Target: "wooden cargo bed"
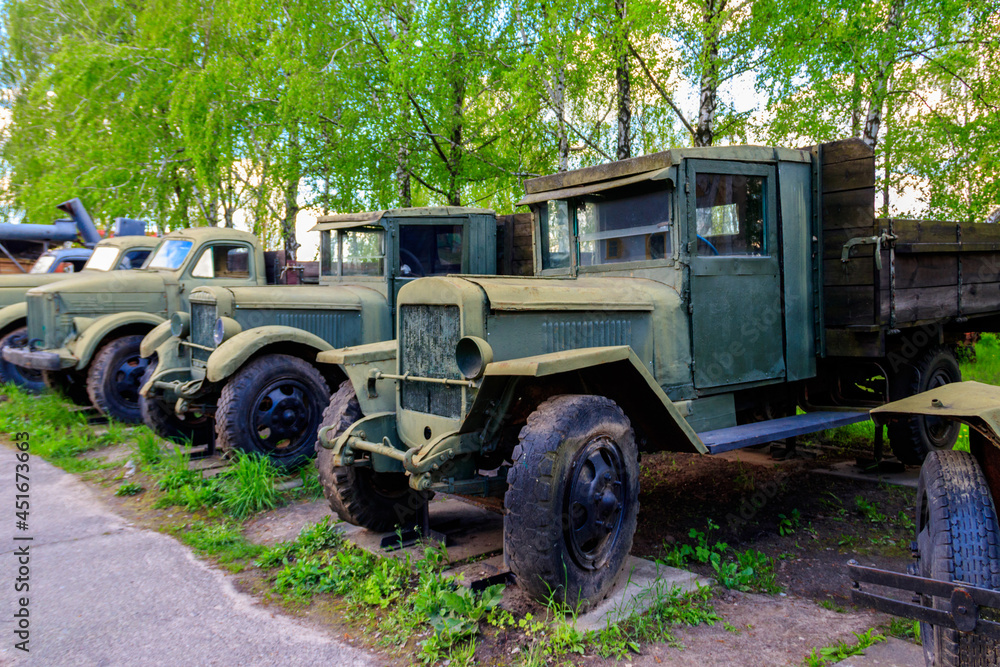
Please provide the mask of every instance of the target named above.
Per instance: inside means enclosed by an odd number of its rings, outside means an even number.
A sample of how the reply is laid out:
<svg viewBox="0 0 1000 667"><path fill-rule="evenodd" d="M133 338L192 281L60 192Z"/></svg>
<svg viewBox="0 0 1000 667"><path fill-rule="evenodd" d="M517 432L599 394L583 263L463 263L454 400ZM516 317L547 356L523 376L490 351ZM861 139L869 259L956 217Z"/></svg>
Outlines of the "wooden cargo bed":
<svg viewBox="0 0 1000 667"><path fill-rule="evenodd" d="M860 140L849 140L820 146L822 206L823 300L827 356L884 356L886 333L932 323L978 331L975 318L1000 314L1000 224L874 218L874 155ZM854 243L845 253L845 244Z"/></svg>

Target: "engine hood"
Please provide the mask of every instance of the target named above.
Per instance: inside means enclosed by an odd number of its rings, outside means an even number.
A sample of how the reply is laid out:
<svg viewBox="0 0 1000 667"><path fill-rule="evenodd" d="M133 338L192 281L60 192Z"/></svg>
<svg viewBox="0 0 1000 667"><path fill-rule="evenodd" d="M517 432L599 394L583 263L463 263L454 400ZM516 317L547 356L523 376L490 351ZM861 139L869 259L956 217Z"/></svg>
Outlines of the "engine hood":
<svg viewBox="0 0 1000 667"><path fill-rule="evenodd" d="M73 280L59 282L34 288L28 292L29 299L58 300L61 315L93 315L132 311L156 313L166 309L166 284L163 276L157 272L131 271L119 271L79 273Z"/></svg>

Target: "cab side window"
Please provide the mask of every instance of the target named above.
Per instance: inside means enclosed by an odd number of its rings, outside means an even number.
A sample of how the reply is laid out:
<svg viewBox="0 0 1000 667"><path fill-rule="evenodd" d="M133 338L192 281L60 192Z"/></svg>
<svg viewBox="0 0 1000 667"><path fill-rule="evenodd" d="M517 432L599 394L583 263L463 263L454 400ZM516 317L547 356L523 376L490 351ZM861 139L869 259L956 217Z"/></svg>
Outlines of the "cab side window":
<svg viewBox="0 0 1000 667"><path fill-rule="evenodd" d="M126 252L119 264L118 269L125 270L137 268L141 267L150 254L150 249L142 249L140 250L134 250Z"/></svg>
<svg viewBox="0 0 1000 667"><path fill-rule="evenodd" d="M399 276L416 277L431 275L442 275L462 272L463 244L463 233L464 229L462 225L402 225L399 231Z"/></svg>
<svg viewBox="0 0 1000 667"><path fill-rule="evenodd" d="M209 247L204 250L192 270L192 277L205 278L249 279L250 275L249 256L249 249L245 246L239 245L217 244Z"/></svg>
<svg viewBox="0 0 1000 667"><path fill-rule="evenodd" d="M765 244L765 177L748 175L697 173L696 181L696 215L698 250L700 256L764 256L768 253Z"/></svg>

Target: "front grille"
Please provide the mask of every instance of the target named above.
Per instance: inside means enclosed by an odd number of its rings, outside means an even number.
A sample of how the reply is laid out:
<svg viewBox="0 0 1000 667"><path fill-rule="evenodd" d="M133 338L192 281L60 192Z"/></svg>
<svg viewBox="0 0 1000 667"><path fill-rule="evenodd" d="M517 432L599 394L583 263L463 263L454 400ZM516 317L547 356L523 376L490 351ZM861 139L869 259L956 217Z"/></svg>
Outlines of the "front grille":
<svg viewBox="0 0 1000 667"><path fill-rule="evenodd" d="M55 310L55 300L47 301L44 295L28 295L26 298L28 330L28 341L35 341L35 348L52 349L59 347L62 342L62 338L57 324L58 316Z"/></svg>
<svg viewBox="0 0 1000 667"><path fill-rule="evenodd" d="M401 372L424 377L461 379L455 358L455 348L461 335L460 328L459 307L452 306L403 305L400 310L400 322L399 343ZM461 414L462 391L461 387L418 382L403 382L401 388L401 405L404 409L453 418L459 418Z"/></svg>
<svg viewBox="0 0 1000 667"><path fill-rule="evenodd" d="M192 343L214 349L215 347L213 335L215 323L217 319L215 304L190 303L191 313L190 338ZM192 347L192 359L206 362L211 353L207 350Z"/></svg>

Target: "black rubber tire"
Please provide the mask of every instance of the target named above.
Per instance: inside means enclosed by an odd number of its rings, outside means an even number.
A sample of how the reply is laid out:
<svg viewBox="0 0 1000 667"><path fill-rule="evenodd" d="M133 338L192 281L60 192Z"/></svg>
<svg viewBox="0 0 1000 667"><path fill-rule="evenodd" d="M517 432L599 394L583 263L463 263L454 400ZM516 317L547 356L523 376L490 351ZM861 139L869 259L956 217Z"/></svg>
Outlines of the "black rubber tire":
<svg viewBox="0 0 1000 667"><path fill-rule="evenodd" d="M0 353L0 382L14 384L29 393L37 394L43 391L46 386L40 371L17 366L3 359ZM21 347L27 343L27 327L19 327L0 338L0 351L9 346Z"/></svg>
<svg viewBox="0 0 1000 667"><path fill-rule="evenodd" d="M625 567L634 536L639 505L638 451L631 423L616 403L605 397L585 395L562 395L545 400L528 418L514 450L505 499L504 552L507 564L517 577L519 585L539 600L552 596L572 608L581 611L607 597ZM615 526L607 535L595 537L598 547L591 563L582 548L592 539L579 546L571 535L573 518L587 517L578 525L603 531L606 524ZM584 481L589 468L593 479L604 479L604 489L590 495L579 495L576 480ZM600 502L617 505L599 520L592 505L599 497ZM608 480L619 488L617 497L609 490ZM593 462L596 458L606 467L603 474ZM616 473L607 478L609 468Z"/></svg>
<svg viewBox="0 0 1000 667"><path fill-rule="evenodd" d="M140 346L143 339L143 335L127 335L112 340L101 347L94 357L87 374L87 391L93 406L106 416L122 423L131 424L143 423L138 400L141 378L149 362L140 355Z"/></svg>
<svg viewBox="0 0 1000 667"><path fill-rule="evenodd" d="M215 416L216 444L223 451L241 451L268 457L279 470L291 470L307 462L315 454L315 445L324 407L330 402L330 391L321 373L309 363L299 358L283 354L269 354L255 359L245 365L230 378L221 391ZM264 420L269 413L282 423L270 426Z"/></svg>
<svg viewBox="0 0 1000 667"><path fill-rule="evenodd" d="M887 427L890 446L893 454L906 465L919 465L930 451L952 450L960 431L959 422L924 416L913 416L892 422ZM894 400L910 396L950 383L961 381L961 372L952 349L939 346L928 350L915 362L914 366L901 369L894 382L893 395Z"/></svg>
<svg viewBox="0 0 1000 667"><path fill-rule="evenodd" d="M61 371L41 371L42 380L47 388L63 395L75 405L91 407L92 403L87 390L87 376L86 371L65 370Z"/></svg>
<svg viewBox="0 0 1000 667"><path fill-rule="evenodd" d="M916 566L917 575L943 581L962 582L973 586L995 590L1000 589L1000 534L995 507L985 478L975 458L965 451L935 451L928 454L921 470L917 492L917 540L919 557ZM921 635L927 665L950 667L961 665L997 665L997 642L982 637L921 623ZM950 600L939 598L925 598L923 604L950 612Z"/></svg>
<svg viewBox="0 0 1000 667"><path fill-rule="evenodd" d="M187 419L180 419L171 406L155 398L150 398L139 395L139 406L143 422L155 433L162 438L178 444L188 444L192 446L209 445L214 437L214 422L208 415L197 416L193 415ZM140 381L140 387L144 385L151 379L157 367L156 359L151 359Z"/></svg>
<svg viewBox="0 0 1000 667"><path fill-rule="evenodd" d="M407 476L402 473L376 473L369 468L350 466L333 466L333 451L323 447L317 438L316 444L318 476L332 511L349 523L379 532L391 531L398 526L409 527L415 524L419 510L428 503L433 493L415 491L409 485ZM363 416L355 391L350 381L343 381L323 414L322 427L337 426L329 436L337 437Z"/></svg>

